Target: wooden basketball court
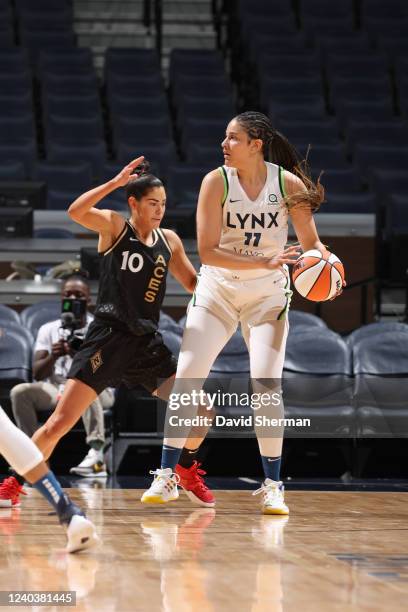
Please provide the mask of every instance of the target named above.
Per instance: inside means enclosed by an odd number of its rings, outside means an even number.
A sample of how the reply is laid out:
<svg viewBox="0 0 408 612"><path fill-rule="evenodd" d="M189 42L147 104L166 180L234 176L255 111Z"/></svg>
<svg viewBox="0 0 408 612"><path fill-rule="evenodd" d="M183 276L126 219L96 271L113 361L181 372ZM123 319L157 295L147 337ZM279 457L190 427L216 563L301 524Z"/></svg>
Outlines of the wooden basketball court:
<svg viewBox="0 0 408 612"><path fill-rule="evenodd" d="M88 509L88 515L95 521L103 542L99 549L76 555L64 553L64 535L46 503L34 490L23 500L21 509L0 509L0 590L77 591L76 611L164 611L168 612L207 611L271 612L354 611L379 612L408 609L408 493L286 492L286 498L291 510L290 517L263 516L259 510L259 498L251 496L250 491L217 491L217 509L194 508L185 496L167 506L143 506L139 501L141 490L85 490L71 489L73 499ZM19 609L56 610L60 608L50 606Z"/></svg>

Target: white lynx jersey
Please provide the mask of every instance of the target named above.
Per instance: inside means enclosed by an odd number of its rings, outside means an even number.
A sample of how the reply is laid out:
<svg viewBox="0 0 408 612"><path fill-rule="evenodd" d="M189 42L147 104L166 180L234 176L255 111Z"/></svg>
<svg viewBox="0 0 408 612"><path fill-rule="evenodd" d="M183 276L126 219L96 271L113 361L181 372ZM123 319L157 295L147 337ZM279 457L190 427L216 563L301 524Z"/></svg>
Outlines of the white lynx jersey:
<svg viewBox="0 0 408 612"><path fill-rule="evenodd" d="M268 257L273 257L283 250L287 242L288 232L288 211L284 202L283 169L279 166L265 161L267 172L266 183L255 201L250 200L240 183L236 169L224 166L218 168L224 179L225 186L223 201L223 225L220 246L240 255ZM239 278L244 279L256 278L271 273L266 270L261 269L239 270ZM229 276L237 271L218 269L224 275Z"/></svg>

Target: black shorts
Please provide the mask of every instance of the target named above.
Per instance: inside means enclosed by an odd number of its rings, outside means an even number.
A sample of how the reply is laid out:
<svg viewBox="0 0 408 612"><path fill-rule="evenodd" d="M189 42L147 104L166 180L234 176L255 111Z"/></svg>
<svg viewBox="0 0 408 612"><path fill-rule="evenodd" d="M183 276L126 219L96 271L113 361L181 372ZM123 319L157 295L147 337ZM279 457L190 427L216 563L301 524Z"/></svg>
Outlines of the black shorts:
<svg viewBox="0 0 408 612"><path fill-rule="evenodd" d="M80 350L75 355L67 378L76 378L92 388L99 395L105 388L118 386L122 382L129 387L143 386L150 392L154 391L164 379L171 377L176 372L177 362L173 355L163 342L161 334L157 332L141 336L136 336L121 330L113 329L94 320L90 326Z"/></svg>

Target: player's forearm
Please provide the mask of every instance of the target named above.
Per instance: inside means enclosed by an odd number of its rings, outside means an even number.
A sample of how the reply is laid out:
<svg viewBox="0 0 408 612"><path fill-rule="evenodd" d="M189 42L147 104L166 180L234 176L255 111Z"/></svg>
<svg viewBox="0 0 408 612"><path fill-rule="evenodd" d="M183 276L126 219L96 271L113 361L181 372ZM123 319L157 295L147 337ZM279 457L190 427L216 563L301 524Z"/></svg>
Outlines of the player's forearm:
<svg viewBox="0 0 408 612"><path fill-rule="evenodd" d="M238 270L247 269L254 269L265 268L269 259L261 256L250 256L243 255L229 251L220 247L216 247L210 248L199 249L200 259L203 264L213 266Z"/></svg>
<svg viewBox="0 0 408 612"><path fill-rule="evenodd" d="M68 213L71 218L75 220L78 220L105 197L118 188L117 182L113 179L84 193L73 202L68 209Z"/></svg>

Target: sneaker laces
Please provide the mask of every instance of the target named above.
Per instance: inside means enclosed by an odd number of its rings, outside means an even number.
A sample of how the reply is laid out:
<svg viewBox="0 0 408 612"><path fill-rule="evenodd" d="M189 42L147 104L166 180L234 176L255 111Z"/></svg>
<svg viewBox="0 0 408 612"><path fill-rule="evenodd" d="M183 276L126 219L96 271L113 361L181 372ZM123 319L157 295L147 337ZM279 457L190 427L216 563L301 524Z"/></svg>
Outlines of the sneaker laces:
<svg viewBox="0 0 408 612"><path fill-rule="evenodd" d="M155 476L155 481L159 481L162 479L166 480L167 479L171 480L175 485L178 485L180 481L180 478L178 474L174 472L168 475L165 475L159 472L163 471L161 469L157 469L155 470L150 470L149 473L150 474Z"/></svg>
<svg viewBox="0 0 408 612"><path fill-rule="evenodd" d="M206 474L206 470L200 469L201 463L196 463L192 465L194 469L191 472L191 474L194 479L196 484L201 490L205 491L209 490L205 483L203 478Z"/></svg>
<svg viewBox="0 0 408 612"><path fill-rule="evenodd" d="M253 496L257 495L263 492L266 496L267 495L271 493L276 493L276 489L280 492L282 492L281 488L282 482L278 481L280 482L272 482L267 484L263 483L262 483L261 487L254 491L252 493Z"/></svg>
<svg viewBox="0 0 408 612"><path fill-rule="evenodd" d="M23 485L20 484L14 476L5 479L0 486L0 492L10 497L15 497L19 494L26 495L28 494L23 490Z"/></svg>

